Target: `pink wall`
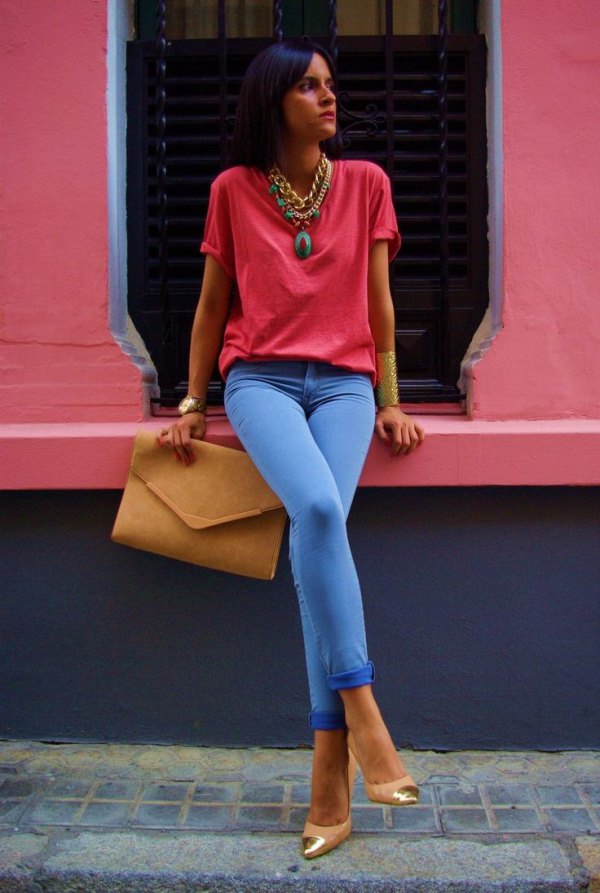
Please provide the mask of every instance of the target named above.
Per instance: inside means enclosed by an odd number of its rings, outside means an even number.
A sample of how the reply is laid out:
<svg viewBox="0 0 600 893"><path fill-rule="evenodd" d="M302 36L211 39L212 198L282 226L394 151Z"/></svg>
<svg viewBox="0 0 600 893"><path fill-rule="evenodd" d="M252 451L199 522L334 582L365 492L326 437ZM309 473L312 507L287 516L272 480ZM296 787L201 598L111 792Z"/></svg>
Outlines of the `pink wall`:
<svg viewBox="0 0 600 893"><path fill-rule="evenodd" d="M597 0L502 0L503 111L504 121L504 328L483 360L474 367L473 408L475 417L495 419L560 418L600 418L600 101L600 19Z"/></svg>
<svg viewBox="0 0 600 893"><path fill-rule="evenodd" d="M0 288L0 412L2 421L122 420L140 418L142 405L139 373L115 343L108 329L107 133L106 128L106 2L75 0L30 0L26 3L3 3L0 62L0 80L2 84L2 155L3 182L0 216L1 283Z"/></svg>
<svg viewBox="0 0 600 893"><path fill-rule="evenodd" d="M600 481L600 310L598 262L600 239L600 118L597 95L600 78L600 24L596 0L502 0L504 171L504 327L484 357L473 368L473 420L451 417L423 418L429 436L423 447L407 460L390 463L378 443L373 445L363 481L373 485L582 484ZM143 412L140 373L116 345L108 328L108 259L106 73L106 0L31 0L26 4L2 2L1 49L3 186L0 213L0 487L119 487L125 479L132 437ZM106 443L110 441L112 458L107 467ZM232 435L214 428L217 440Z"/></svg>

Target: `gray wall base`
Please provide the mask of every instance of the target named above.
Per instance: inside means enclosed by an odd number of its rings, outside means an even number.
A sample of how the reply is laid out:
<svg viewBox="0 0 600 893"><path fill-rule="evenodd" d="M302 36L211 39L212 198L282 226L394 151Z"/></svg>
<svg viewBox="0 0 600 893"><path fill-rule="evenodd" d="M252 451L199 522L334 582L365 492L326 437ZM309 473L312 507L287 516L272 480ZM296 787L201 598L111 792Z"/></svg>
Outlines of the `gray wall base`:
<svg viewBox="0 0 600 893"><path fill-rule="evenodd" d="M209 571L112 544L109 536L121 493L116 491L6 493L1 493L0 737L63 741L161 742L231 746L294 746L311 740L300 623L284 545L276 581L265 583ZM377 668L376 693L397 745L426 749L592 749L600 744L599 592L600 588L599 490L591 488L360 489L348 525L363 588L370 655Z"/></svg>

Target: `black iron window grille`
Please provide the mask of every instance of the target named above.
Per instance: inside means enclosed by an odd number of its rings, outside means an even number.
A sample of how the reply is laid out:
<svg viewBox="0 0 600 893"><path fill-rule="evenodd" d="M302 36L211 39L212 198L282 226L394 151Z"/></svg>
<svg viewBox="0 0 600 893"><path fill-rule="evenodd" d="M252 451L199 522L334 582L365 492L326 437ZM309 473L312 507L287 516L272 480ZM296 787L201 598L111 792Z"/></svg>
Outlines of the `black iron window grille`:
<svg viewBox="0 0 600 893"><path fill-rule="evenodd" d="M335 0L327 0L327 35L313 35L328 45L339 66L339 118L345 141L345 157L367 158L381 165L391 178L403 247L390 272L396 315L396 335L402 401L457 404L462 399L457 384L461 361L488 304L488 273L485 108L485 44L483 36L449 34L447 1L438 0L438 35L394 36L392 0L385 0L385 36L338 37ZM134 41L128 46L128 190L129 310L156 366L161 392L159 406L173 406L187 390L189 339L203 268L203 257L199 253L211 181L227 162L227 149L241 80L248 62L269 40L253 38L226 38L225 0L218 0L218 37L212 40L167 40L167 2L157 2L156 42ZM278 0L273 5L273 38L284 37L284 4ZM216 372L209 391L209 402L222 403L222 384Z"/></svg>

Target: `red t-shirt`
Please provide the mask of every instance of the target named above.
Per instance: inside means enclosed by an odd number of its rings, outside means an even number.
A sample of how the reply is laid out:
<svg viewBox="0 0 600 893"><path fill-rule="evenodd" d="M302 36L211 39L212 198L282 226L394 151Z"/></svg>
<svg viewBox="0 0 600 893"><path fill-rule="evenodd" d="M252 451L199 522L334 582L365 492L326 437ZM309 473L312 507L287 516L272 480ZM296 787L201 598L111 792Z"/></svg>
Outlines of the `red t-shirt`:
<svg viewBox="0 0 600 893"><path fill-rule="evenodd" d="M400 240L388 176L375 164L363 161L336 161L330 189L321 207L321 215L308 228L313 250L307 259L298 258L293 245L298 230L283 217L265 174L253 167L237 166L224 171L212 183L202 251L213 256L237 283L227 324L219 365L224 379L236 358L248 361L287 360L321 361L370 375L375 383L375 351L368 320L367 274L369 249L376 240L387 239L390 261L399 249Z"/></svg>

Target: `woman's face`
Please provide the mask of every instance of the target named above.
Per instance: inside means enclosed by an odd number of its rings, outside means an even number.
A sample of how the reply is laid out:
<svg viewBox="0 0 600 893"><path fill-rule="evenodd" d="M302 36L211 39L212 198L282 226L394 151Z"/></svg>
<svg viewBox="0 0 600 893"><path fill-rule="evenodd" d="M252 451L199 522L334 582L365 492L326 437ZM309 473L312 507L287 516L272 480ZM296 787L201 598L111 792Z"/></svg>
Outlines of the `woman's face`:
<svg viewBox="0 0 600 893"><path fill-rule="evenodd" d="M333 78L325 59L316 52L303 76L283 97L282 104L283 129L286 137L303 144L320 142L334 136L336 131L336 101Z"/></svg>

